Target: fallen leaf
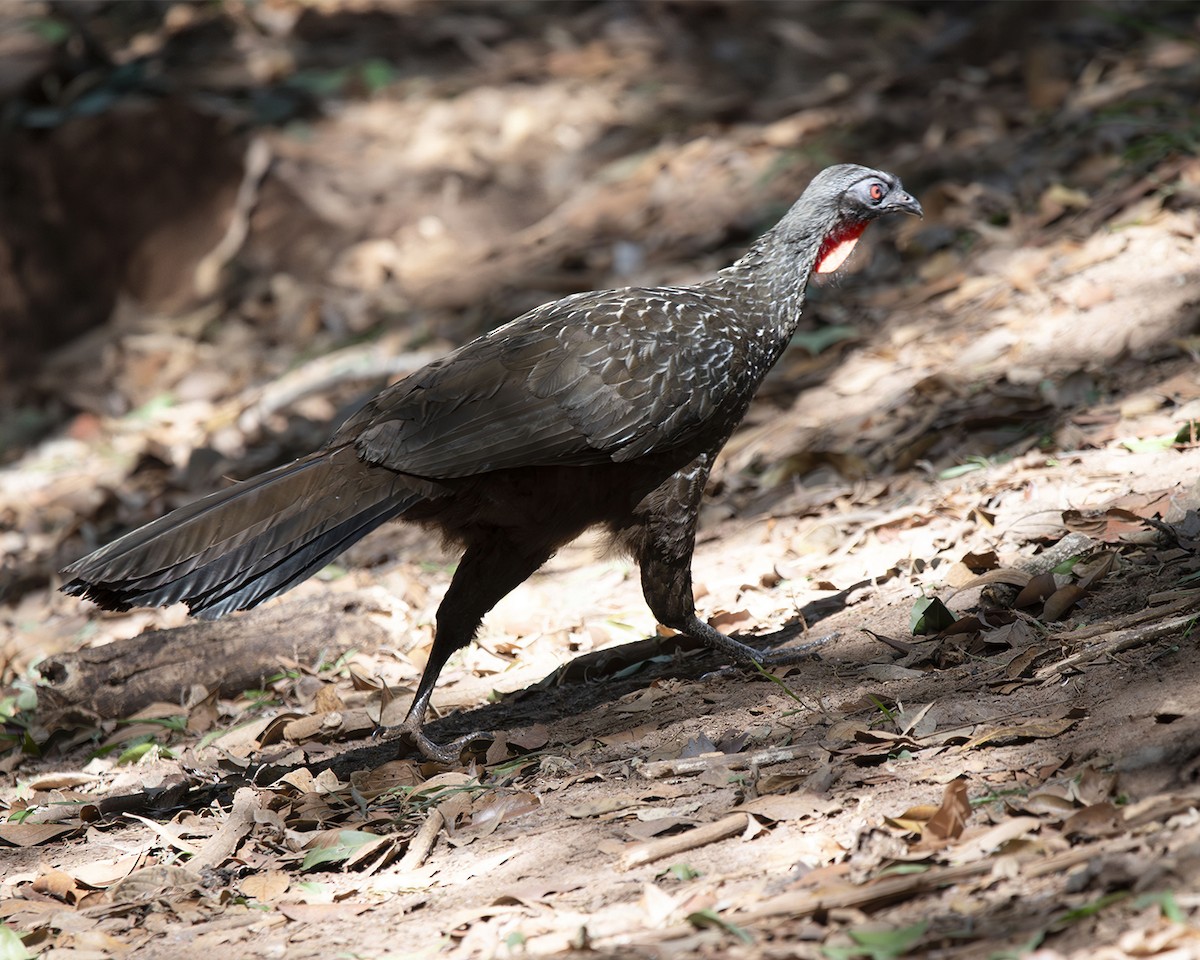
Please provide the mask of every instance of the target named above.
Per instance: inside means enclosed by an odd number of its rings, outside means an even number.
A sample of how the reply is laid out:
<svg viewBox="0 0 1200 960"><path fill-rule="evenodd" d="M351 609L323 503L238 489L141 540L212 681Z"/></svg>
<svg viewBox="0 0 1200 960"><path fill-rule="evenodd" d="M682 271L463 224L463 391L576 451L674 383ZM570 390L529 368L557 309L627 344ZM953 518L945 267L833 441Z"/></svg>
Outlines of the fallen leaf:
<svg viewBox="0 0 1200 960"><path fill-rule="evenodd" d="M1077 603L1087 595L1087 591L1077 584L1067 584L1054 592L1045 602L1042 613L1042 618L1047 621L1057 621L1071 611Z"/></svg>
<svg viewBox="0 0 1200 960"><path fill-rule="evenodd" d="M128 903L147 902L164 896L174 899L200 889L203 883L201 876L196 872L183 867L166 864L159 864L135 871L113 884L108 892L114 903Z"/></svg>
<svg viewBox="0 0 1200 960"><path fill-rule="evenodd" d="M280 870L271 870L263 873L250 875L242 879L239 886L241 891L245 896L261 901L273 901L285 894L290 886L290 878L287 872Z"/></svg>
<svg viewBox="0 0 1200 960"><path fill-rule="evenodd" d="M613 794L568 807L564 812L568 817L575 819L584 819L596 817L637 806L640 802L635 798L628 795Z"/></svg>
<svg viewBox="0 0 1200 960"><path fill-rule="evenodd" d="M964 744L963 749L968 750L991 743L1008 743L1031 739L1043 739L1057 736L1074 726L1079 718L1047 719L1029 721L1008 727L993 728L978 735Z"/></svg>
<svg viewBox="0 0 1200 960"><path fill-rule="evenodd" d="M81 828L77 825L0 822L0 840L18 847L30 847L49 842Z"/></svg>
<svg viewBox="0 0 1200 960"><path fill-rule="evenodd" d="M1111 836L1124 831L1125 827L1121 811L1111 803L1106 801L1083 808L1072 814L1062 825L1062 831L1065 836L1091 838Z"/></svg>
<svg viewBox="0 0 1200 960"><path fill-rule="evenodd" d="M947 784L941 805L925 826L924 836L939 840L957 839L962 833L971 814L971 807L967 792L966 782L962 779L956 779Z"/></svg>
<svg viewBox="0 0 1200 960"><path fill-rule="evenodd" d="M1044 601L1058 589L1058 584L1052 571L1033 576L1013 601L1015 607L1029 607Z"/></svg>

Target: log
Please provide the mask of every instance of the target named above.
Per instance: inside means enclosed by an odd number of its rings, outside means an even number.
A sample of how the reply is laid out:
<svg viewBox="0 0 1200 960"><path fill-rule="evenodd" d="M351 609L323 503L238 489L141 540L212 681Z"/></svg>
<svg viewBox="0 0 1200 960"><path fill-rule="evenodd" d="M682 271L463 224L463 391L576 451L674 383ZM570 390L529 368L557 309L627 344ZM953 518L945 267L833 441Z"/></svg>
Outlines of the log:
<svg viewBox="0 0 1200 960"><path fill-rule="evenodd" d="M178 628L148 631L136 637L50 657L37 666L48 683L39 689L41 720L52 730L77 718L112 719L128 717L152 703L181 701L197 684L226 696L263 687L268 679L279 672L285 660L314 664L335 658L351 649L371 651L393 641L387 630L378 622L379 606L367 593L338 593L275 605L212 622L197 621Z"/></svg>

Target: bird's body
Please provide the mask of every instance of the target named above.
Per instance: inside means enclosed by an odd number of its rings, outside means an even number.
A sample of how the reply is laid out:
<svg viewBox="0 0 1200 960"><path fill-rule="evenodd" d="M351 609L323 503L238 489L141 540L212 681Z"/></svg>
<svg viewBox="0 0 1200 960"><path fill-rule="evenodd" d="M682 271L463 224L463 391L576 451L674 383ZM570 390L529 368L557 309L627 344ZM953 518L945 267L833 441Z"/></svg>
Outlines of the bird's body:
<svg viewBox="0 0 1200 960"><path fill-rule="evenodd" d="M893 211L921 212L894 176L862 167L843 165L822 171L783 220L735 264L698 286L625 289L577 294L537 308L420 370L371 399L316 453L191 504L122 538L68 567L66 590L113 609L186 601L194 614L210 618L256 604L299 583L376 526L397 516L435 529L465 550L438 614L434 647L405 725L428 756L447 756L420 731L433 686L448 656L472 639L484 614L563 545L591 526L602 526L639 563L646 600L660 622L699 637L738 661L762 659L753 649L717 632L694 615L690 570L700 498L714 458L745 414L755 391L794 333L810 272L839 264L868 221Z"/></svg>

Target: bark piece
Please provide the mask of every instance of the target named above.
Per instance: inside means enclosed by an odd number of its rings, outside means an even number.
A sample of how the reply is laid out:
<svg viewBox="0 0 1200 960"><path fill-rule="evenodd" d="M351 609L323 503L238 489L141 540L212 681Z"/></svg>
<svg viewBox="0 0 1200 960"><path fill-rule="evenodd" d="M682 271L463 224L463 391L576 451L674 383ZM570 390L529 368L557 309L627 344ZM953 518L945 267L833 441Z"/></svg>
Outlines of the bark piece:
<svg viewBox="0 0 1200 960"><path fill-rule="evenodd" d="M260 686L281 668L281 657L304 663L333 658L351 648L370 651L390 640L387 631L373 618L378 606L362 594L344 593L270 607L215 622L197 622L173 629L148 631L137 637L47 658L39 667L48 684L39 691L44 706L43 721L52 728L76 715L107 719L124 718L153 702L175 701L196 683L227 696Z"/></svg>

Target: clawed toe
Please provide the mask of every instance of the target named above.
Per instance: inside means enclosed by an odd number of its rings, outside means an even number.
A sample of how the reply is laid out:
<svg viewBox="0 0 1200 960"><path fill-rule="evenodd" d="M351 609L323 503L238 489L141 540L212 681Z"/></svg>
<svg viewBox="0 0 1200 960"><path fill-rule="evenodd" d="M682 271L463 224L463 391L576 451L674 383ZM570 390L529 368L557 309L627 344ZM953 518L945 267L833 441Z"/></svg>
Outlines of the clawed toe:
<svg viewBox="0 0 1200 960"><path fill-rule="evenodd" d="M806 660L812 659L814 654L811 650L800 648L794 648L774 651L763 655L761 665L765 667L794 664Z"/></svg>
<svg viewBox="0 0 1200 960"><path fill-rule="evenodd" d="M817 656L818 649L837 637L838 633L833 633L796 647L782 649L763 654L762 661L763 666L787 665L813 659Z"/></svg>
<svg viewBox="0 0 1200 960"><path fill-rule="evenodd" d="M462 755L465 748L474 741L492 739L490 734L480 731L473 731L444 744L439 744L431 739L421 729L405 731L423 757L429 760L450 765L461 763Z"/></svg>

